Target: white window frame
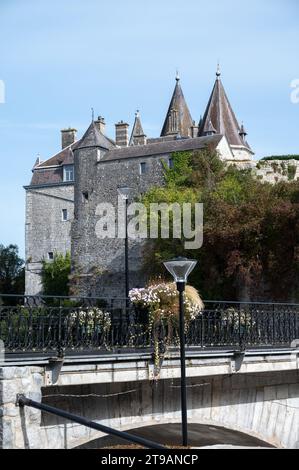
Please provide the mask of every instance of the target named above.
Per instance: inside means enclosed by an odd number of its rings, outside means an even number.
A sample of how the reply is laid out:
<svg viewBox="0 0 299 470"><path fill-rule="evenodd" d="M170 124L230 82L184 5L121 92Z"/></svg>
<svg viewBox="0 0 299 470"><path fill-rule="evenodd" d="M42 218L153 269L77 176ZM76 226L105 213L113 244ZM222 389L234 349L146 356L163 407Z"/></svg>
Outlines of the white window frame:
<svg viewBox="0 0 299 470"><path fill-rule="evenodd" d="M63 170L63 181L66 182L73 182L74 180L74 165L64 165ZM72 177L69 176L71 175Z"/></svg>

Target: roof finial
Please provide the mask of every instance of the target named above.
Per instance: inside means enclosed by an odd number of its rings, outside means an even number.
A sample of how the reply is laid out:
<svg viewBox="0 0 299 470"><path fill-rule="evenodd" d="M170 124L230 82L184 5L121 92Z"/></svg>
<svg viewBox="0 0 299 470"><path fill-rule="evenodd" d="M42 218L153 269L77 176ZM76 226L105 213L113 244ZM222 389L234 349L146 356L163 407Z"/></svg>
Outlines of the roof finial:
<svg viewBox="0 0 299 470"><path fill-rule="evenodd" d="M176 77L175 78L177 82L180 80L179 72L177 68L176 73Z"/></svg>
<svg viewBox="0 0 299 470"><path fill-rule="evenodd" d="M140 117L140 112L138 108L135 113L135 117Z"/></svg>
<svg viewBox="0 0 299 470"><path fill-rule="evenodd" d="M92 123L94 120L94 109L95 108L91 107L92 119Z"/></svg>
<svg viewBox="0 0 299 470"><path fill-rule="evenodd" d="M219 59L217 63L217 69L216 74L217 80L221 75L220 68Z"/></svg>
<svg viewBox="0 0 299 470"><path fill-rule="evenodd" d="M239 134L243 139L244 141L247 135L247 132L246 132L243 121L242 120L240 129Z"/></svg>

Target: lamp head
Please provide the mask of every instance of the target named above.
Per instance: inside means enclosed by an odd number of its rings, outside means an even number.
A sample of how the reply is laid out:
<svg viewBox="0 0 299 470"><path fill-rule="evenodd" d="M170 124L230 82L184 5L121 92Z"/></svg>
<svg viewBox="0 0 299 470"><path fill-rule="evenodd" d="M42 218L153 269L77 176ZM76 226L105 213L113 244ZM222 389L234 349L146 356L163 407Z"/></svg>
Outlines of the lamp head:
<svg viewBox="0 0 299 470"><path fill-rule="evenodd" d="M188 276L194 268L198 261L189 259L182 257L177 257L177 258L167 261L163 263L166 268L173 277L175 282L178 283L182 283L180 282L186 283L187 281Z"/></svg>
<svg viewBox="0 0 299 470"><path fill-rule="evenodd" d="M132 188L128 187L120 187L117 189L118 193L122 199L127 200L128 200L132 191Z"/></svg>

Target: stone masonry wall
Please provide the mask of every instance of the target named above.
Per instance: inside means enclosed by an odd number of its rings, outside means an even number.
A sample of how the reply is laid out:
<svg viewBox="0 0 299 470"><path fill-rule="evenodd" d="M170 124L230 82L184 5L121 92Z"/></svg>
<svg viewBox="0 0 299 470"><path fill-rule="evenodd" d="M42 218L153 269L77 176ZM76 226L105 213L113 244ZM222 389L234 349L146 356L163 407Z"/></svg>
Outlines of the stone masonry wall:
<svg viewBox="0 0 299 470"><path fill-rule="evenodd" d="M280 181L293 181L299 178L299 161L294 159L288 160L278 160L261 160L257 162L254 171L254 173L258 179L259 179L263 182L269 182L274 184Z"/></svg>
<svg viewBox="0 0 299 470"><path fill-rule="evenodd" d="M22 393L34 400L40 402L42 393L41 389L43 382L43 367L4 367L0 368L0 448L7 449L30 448L47 448L45 436L40 427L41 414L39 410L25 407L24 410L16 405L16 397L17 393Z"/></svg>
<svg viewBox="0 0 299 470"><path fill-rule="evenodd" d="M74 209L74 189L73 184L68 184L59 186L45 187L31 187L26 190L26 251L25 255L26 261L26 286L25 290L26 294L31 295L39 294L41 291L41 278L40 274L42 258L47 258L49 252L59 252L64 254L71 249L71 243L70 232ZM67 209L68 213L68 221L62 221L62 209Z"/></svg>
<svg viewBox="0 0 299 470"><path fill-rule="evenodd" d="M125 430L158 424L179 423L181 418L179 380L160 380L153 384L149 381L56 387L43 387L44 373L42 367L6 367L0 368L0 448L72 448L103 436L103 434L72 422L28 407L20 408L15 405L17 393L23 393L30 398L102 423L120 430ZM259 374L238 374L208 377L189 378L188 399L188 422L222 426L254 436L277 447L292 448L299 448L299 392L298 371L273 372ZM99 395L90 397L79 397L89 394ZM78 397L68 397L64 395L80 395Z"/></svg>
<svg viewBox="0 0 299 470"><path fill-rule="evenodd" d="M72 229L72 258L74 271L79 273L80 277L76 293L83 295L92 295L124 297L125 293L124 284L124 239L114 238L99 239L96 235L96 223L101 218L95 214L99 203L111 203L117 209L118 197L117 187L128 186L132 188L132 201L138 196L152 187L163 185L162 158L167 163L169 158L164 155L159 158L155 157L137 158L120 161L98 162L96 151L88 150L82 150L79 154L76 150L75 161L76 188L75 193L75 217ZM135 287L142 286L145 280L140 270L142 262L142 240L129 240L129 259L130 285ZM140 166L141 162L146 162L147 168L146 174L140 174ZM88 191L88 202L82 195L83 191ZM96 273L93 277L92 273Z"/></svg>

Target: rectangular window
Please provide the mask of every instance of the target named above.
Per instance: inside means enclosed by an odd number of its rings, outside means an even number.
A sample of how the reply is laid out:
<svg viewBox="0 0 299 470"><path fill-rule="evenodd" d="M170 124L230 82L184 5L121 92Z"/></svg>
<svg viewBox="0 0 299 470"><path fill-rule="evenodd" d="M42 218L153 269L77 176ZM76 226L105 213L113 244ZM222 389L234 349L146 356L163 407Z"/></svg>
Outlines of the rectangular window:
<svg viewBox="0 0 299 470"><path fill-rule="evenodd" d="M67 209L62 209L62 221L67 221L68 219L68 214Z"/></svg>
<svg viewBox="0 0 299 470"><path fill-rule="evenodd" d="M48 258L49 260L53 260L54 258L54 253L52 252L48 252Z"/></svg>
<svg viewBox="0 0 299 470"><path fill-rule="evenodd" d="M140 173L141 175L146 174L147 170L147 166L146 162L141 162L140 165Z"/></svg>
<svg viewBox="0 0 299 470"><path fill-rule="evenodd" d="M69 182L74 181L74 165L65 165L63 168L63 179L65 182Z"/></svg>

